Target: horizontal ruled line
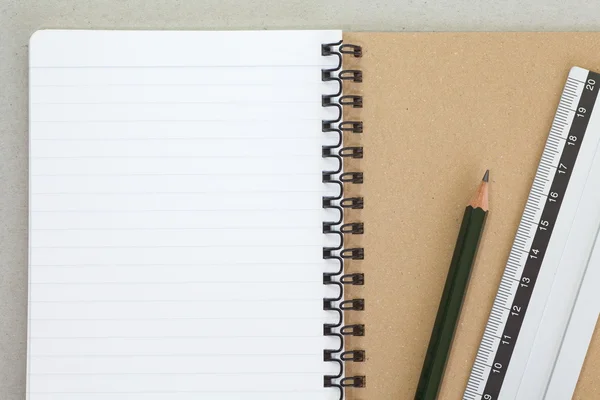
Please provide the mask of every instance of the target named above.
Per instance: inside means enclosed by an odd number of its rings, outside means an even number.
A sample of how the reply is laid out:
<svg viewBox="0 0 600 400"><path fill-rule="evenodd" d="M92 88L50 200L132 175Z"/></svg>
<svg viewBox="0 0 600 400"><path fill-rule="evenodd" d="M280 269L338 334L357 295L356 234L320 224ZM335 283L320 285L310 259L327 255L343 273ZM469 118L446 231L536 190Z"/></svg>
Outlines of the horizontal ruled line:
<svg viewBox="0 0 600 400"><path fill-rule="evenodd" d="M276 320L291 321L300 319L301 320L321 320L323 316L318 317L175 317L153 318L32 318L32 320L39 321L76 321L80 322L89 321L122 321L127 322L135 320L136 321L155 321L176 320L174 321L183 320L206 320L215 321L238 320L248 320L267 321ZM158 336L142 336L138 338L155 338ZM196 336L187 336L176 336L179 337L198 337ZM319 310L324 312L326 310Z"/></svg>
<svg viewBox="0 0 600 400"><path fill-rule="evenodd" d="M52 336L29 336L29 339L56 340L71 340L76 339L83 340L91 339L95 340L132 339L138 340L149 339L175 339L179 340L184 339L220 339L224 340L245 339L262 339L269 338L273 339L278 338L289 339L312 338L319 338L325 336L321 333L313 335L289 335L291 336L283 335L230 335L226 336L222 335L207 335L185 336L149 336L145 337L121 336ZM328 319L317 319L326 323ZM83 321L93 322L93 320L85 320Z"/></svg>
<svg viewBox="0 0 600 400"><path fill-rule="evenodd" d="M312 208L273 208L251 209L231 209L227 208L219 209L162 209L124 210L111 209L93 210L85 209L63 210L37 210L31 209L30 213L106 213L134 213L157 212L196 212L200 211L221 212L254 212L278 211L295 212L322 210L321 206Z"/></svg>
<svg viewBox="0 0 600 400"><path fill-rule="evenodd" d="M183 123L196 122L233 122L231 120L222 119L218 120L204 119L160 119L152 120L148 119L132 120L134 119L111 120L41 120L31 119L30 122L35 123L110 123L116 123L153 122L178 122ZM252 121L263 122L280 122L283 130L290 123L289 118L274 118L272 119L237 119L233 121L246 122ZM322 118L294 118L294 121L322 121Z"/></svg>
<svg viewBox="0 0 600 400"><path fill-rule="evenodd" d="M108 83L100 84L96 83L66 84L31 84L30 88L65 88L69 87L76 88L94 88L117 87L166 87L170 86L177 87L184 87L207 86L213 87L218 86L233 87L246 86L255 87L253 86L268 87L272 87L281 88L282 86L287 88L292 87L321 86L332 86L339 85L333 81L329 81L334 84L329 85L325 82L320 81L316 83L312 80L298 81L294 81L287 79L275 80L257 83L249 82L242 82L230 83L226 82L216 83L207 82L199 83L154 83L150 82L146 83Z"/></svg>
<svg viewBox="0 0 600 400"><path fill-rule="evenodd" d="M82 192L30 192L31 195L42 195L46 196L61 195L88 195L101 196L106 195L110 196L119 195L135 196L158 195L188 195L211 194L217 194L221 196L225 196L231 194L276 194L299 193L308 193L306 194L320 193L324 195L328 194L326 185L320 190L240 190L225 190L203 191L136 191L119 191L89 192L86 191Z"/></svg>
<svg viewBox="0 0 600 400"><path fill-rule="evenodd" d="M232 244L225 244L221 245L217 244L205 245L197 244L199 245L163 245L141 246L132 246L134 245L126 246L30 246L31 249L87 249L124 248L128 249L165 248L230 248ZM292 247L293 248L297 247L306 248L317 248L324 247L321 245L297 244L276 245L266 243L268 244L239 245L239 244L234 245L237 248L286 248Z"/></svg>
<svg viewBox="0 0 600 400"><path fill-rule="evenodd" d="M315 148L314 154L309 154L303 155L293 154L249 155L230 155L228 154L220 155L153 155L144 156L138 155L105 155L101 156L93 155L71 156L34 156L33 159L74 159L78 160L99 159L125 159L129 160L138 159L216 159L289 159L307 158L318 159L324 159Z"/></svg>
<svg viewBox="0 0 600 400"><path fill-rule="evenodd" d="M112 263L90 264L77 264L67 265L45 264L29 264L33 267L104 267L108 266L125 267L129 267L133 266L138 267L142 266L145 267L161 266L166 267L200 267L233 266L237 266L241 265L250 266L254 268L264 266L299 265L312 266L323 265L324 259L323 262L316 263L312 262L300 262L296 263L292 262L282 262L270 263L266 262L262 263L228 262L224 263L190 264L166 263L152 264L153 263L143 264L132 264Z"/></svg>
<svg viewBox="0 0 600 400"><path fill-rule="evenodd" d="M159 105L204 104L211 104L215 105L218 104L237 105L286 104L321 104L321 101L311 101L281 100L279 101L125 101L95 102L86 101L78 102L32 102L31 105Z"/></svg>
<svg viewBox="0 0 600 400"><path fill-rule="evenodd" d="M213 299L197 300L30 300L29 303L58 303L62 304L69 303L83 303L87 304L94 303L187 303L215 303L232 302L236 303L240 302L249 303L274 302L307 302L314 301L314 298L302 298L288 299L282 298L260 299L240 299L218 298Z"/></svg>
<svg viewBox="0 0 600 400"><path fill-rule="evenodd" d="M100 120L76 120L56 121L58 120L40 121L32 120L29 122L74 122L84 124L91 122L106 122L110 123L125 122L129 124L134 123L148 123L159 122L185 124L199 122L212 122L220 124L229 124L240 125L243 127L249 123L261 124L266 123L274 127L276 122L280 121L284 121L288 124L281 125L275 125L279 128L283 130L288 128L289 120L277 119L273 119L269 118L270 119L194 119L174 119L154 120L142 119L118 120L108 120L104 119ZM321 119L313 118L297 119L293 122L302 121L321 121Z"/></svg>
<svg viewBox="0 0 600 400"><path fill-rule="evenodd" d="M119 69L189 69L220 68L243 69L248 68L252 69L259 68L273 68L277 69L282 68L332 68L332 64L306 64L302 65L294 64L286 64L278 65L267 64L263 65L96 65L74 66L30 66L29 69L106 69L110 68Z"/></svg>
<svg viewBox="0 0 600 400"><path fill-rule="evenodd" d="M152 141L168 141L179 140L194 141L217 140L237 140L235 141L243 140L256 141L254 140L283 141L294 141L308 139L314 139L318 137L306 135L304 136L288 136L284 137L268 136L261 137L257 136L234 136L212 137L154 137L132 138L123 137L121 138L85 138L63 137L41 138L33 138L31 142L46 141L96 141L100 142L115 141L141 141L145 142Z"/></svg>
<svg viewBox="0 0 600 400"><path fill-rule="evenodd" d="M229 280L225 281L170 281L166 282L162 281L149 282L129 281L131 282L113 281L100 281L88 282L84 281L76 282L62 282L58 281L48 282L30 282L30 285L109 285L188 285L209 284L214 285L219 284L223 285L236 284L249 285L262 284L275 285L291 283L296 284L316 284L323 285L321 276L320 279L295 281L233 281Z"/></svg>
<svg viewBox="0 0 600 400"><path fill-rule="evenodd" d="M196 230L200 231L211 230L209 231L238 230L250 230L254 231L259 230L284 230L282 231L291 230L315 230L322 234L322 225L309 226L301 226L303 227L286 225L282 226L251 226L243 227L239 226L225 227L198 227L164 228L157 227L147 228L122 228L118 227L104 228L33 228L29 231L67 231L71 232L82 231L145 231L143 232L152 231L192 231Z"/></svg>
<svg viewBox="0 0 600 400"><path fill-rule="evenodd" d="M123 392L100 392L96 391L90 392L66 392L62 391L58 392L42 391L44 392L29 391L28 394L42 394L46 395L51 394L59 394L63 395L67 394L72 395L107 394L111 395L116 394L130 395L135 394L158 394L170 396L174 394L188 394L205 393L224 394L239 393L244 394L248 393L261 394L284 393L323 393L323 390L246 390L174 390L176 391L170 390L168 392L162 391L152 391L146 390L142 391L136 390L137 391Z"/></svg>
<svg viewBox="0 0 600 400"><path fill-rule="evenodd" d="M44 358L42 359L51 358L88 358L86 357L101 358L130 357L134 358L139 357L139 358L158 357L186 357L190 358L199 357L272 357L276 358L281 357L311 357L312 355L304 353L291 353L275 354L253 353L249 353L229 354L225 353L221 354L205 353L182 353L180 354L128 354L110 355L88 354L66 355L30 355L31 358ZM135 338L123 338L126 339L137 339Z"/></svg>
<svg viewBox="0 0 600 400"><path fill-rule="evenodd" d="M137 376L142 375L159 376L157 375L164 376L165 375L170 376L174 375L178 376L215 375L233 376L254 375L284 375L313 374L323 375L325 371L270 371L266 372L254 371L244 371L242 372L118 372L114 373L98 372L87 373L83 372L74 372L70 373L66 372L51 372L39 373L29 372L28 375L47 376L123 376L132 375Z"/></svg>
<svg viewBox="0 0 600 400"><path fill-rule="evenodd" d="M256 176L271 176L276 177L276 176L288 178L294 176L308 176L312 175L316 176L320 176L321 171L317 172L308 172L304 173L298 172L287 172L283 171L280 173L243 173L239 172L225 173L138 173L134 174L130 173L98 174L87 173L73 174L31 174L32 177L44 176L45 177L74 177L78 176L93 177L108 177L115 176L119 177L134 176L210 176L214 177L219 176L233 176L245 178Z"/></svg>

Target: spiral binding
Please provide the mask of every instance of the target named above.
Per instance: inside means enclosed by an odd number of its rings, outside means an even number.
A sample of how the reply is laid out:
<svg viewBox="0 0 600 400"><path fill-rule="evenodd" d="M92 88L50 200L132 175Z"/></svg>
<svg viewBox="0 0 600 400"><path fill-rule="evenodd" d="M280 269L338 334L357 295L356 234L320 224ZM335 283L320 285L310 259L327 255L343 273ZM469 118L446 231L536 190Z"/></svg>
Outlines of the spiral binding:
<svg viewBox="0 0 600 400"><path fill-rule="evenodd" d="M344 234L360 235L364 233L364 224L360 222L343 223L344 209L362 209L364 204L363 197L344 197L344 184L363 184L363 172L343 172L343 158L361 159L363 155L363 147L343 147L343 132L361 134L363 130L363 121L343 121L343 106L362 108L363 100L361 95L342 95L343 80L362 82L362 70L342 70L343 55L349 55L357 58L362 56L362 47L341 42L322 44L322 56L338 58L337 67L322 70L322 81L337 82L340 86L336 93L322 95L322 107L336 107L339 115L335 120L322 120L322 132L336 132L339 138L336 144L322 147L322 158L332 158L338 161L337 170L322 171L322 182L337 185L339 189L338 196L324 196L322 200L323 209L336 209L341 217L336 221L323 221L323 233L339 236L339 246L323 248L323 259L335 260L340 264L336 272L327 272L323 274L323 285L336 285L339 290L337 298L323 298L323 310L337 312L338 318L336 323L324 324L324 335L339 338L339 348L324 350L324 361L338 363L340 368L338 375L324 375L324 387L338 388L340 392L340 400L344 399L344 387L364 388L366 381L365 376L356 376L344 377L344 362L363 362L365 358L365 350L352 350L344 351L344 336L364 336L365 328L363 324L344 325L343 313L347 311L364 311L364 299L344 300L344 285L364 285L364 273L344 274L344 261L348 259L355 260L364 260L364 248L344 248Z"/></svg>

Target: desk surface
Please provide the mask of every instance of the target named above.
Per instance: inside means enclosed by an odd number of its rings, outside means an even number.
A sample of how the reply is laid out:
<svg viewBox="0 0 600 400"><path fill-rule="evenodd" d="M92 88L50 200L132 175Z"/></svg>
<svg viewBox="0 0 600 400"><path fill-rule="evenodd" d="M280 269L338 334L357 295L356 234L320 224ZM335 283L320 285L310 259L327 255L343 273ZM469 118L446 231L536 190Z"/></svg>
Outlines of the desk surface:
<svg viewBox="0 0 600 400"><path fill-rule="evenodd" d="M262 0L239 2L232 0L130 0L105 0L90 2L71 0L0 0L0 7L0 140L0 349L0 398L4 400L24 400L25 379L27 279L27 167L28 160L27 117L27 60L29 35L41 28L249 29L284 29L341 28L346 30L439 31L600 30L593 3L582 0L534 0L527 2L516 0L480 2L475 4L468 0L412 1L374 0L367 2L356 0L345 1L293 0L284 1Z"/></svg>

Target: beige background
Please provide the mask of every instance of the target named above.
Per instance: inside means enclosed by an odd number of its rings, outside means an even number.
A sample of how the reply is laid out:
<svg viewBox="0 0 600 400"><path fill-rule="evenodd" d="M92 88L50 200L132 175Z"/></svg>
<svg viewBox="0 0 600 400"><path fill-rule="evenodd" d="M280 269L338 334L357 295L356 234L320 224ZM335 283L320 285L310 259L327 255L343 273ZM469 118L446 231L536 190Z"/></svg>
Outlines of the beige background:
<svg viewBox="0 0 600 400"><path fill-rule="evenodd" d="M347 33L344 41L363 45L364 55L357 63L364 71L364 83L348 90L364 93L364 109L349 113L348 118L359 117L364 120L365 132L361 137L366 157L359 163L366 176L361 191L365 199L365 210L348 213L348 218L364 221L366 234L360 239L365 248L365 260L348 263L349 269L365 271L365 288L353 287L348 296L366 298L366 311L351 317L350 321L366 323L366 337L352 340L349 347L366 349L368 358L366 364L355 364L348 373L367 374L367 388L353 390L352 399L400 400L413 398L463 212L486 168L490 169L490 213L439 399L461 399L509 252L568 71L574 65L600 71L600 33L588 34L557 33L403 34ZM574 399L600 399L600 332L596 332Z"/></svg>
<svg viewBox="0 0 600 400"><path fill-rule="evenodd" d="M341 28L354 31L445 31L600 30L596 3L588 0L506 0L502 1L442 0L283 0L0 0L0 311L0 400L24 400L26 339L27 223L27 56L29 35L41 28L202 29L312 29ZM471 176L461 175L465 191L469 191L479 172L474 165ZM399 46L389 50L395 59L406 57L405 48ZM397 133L391 140L402 142L404 134Z"/></svg>

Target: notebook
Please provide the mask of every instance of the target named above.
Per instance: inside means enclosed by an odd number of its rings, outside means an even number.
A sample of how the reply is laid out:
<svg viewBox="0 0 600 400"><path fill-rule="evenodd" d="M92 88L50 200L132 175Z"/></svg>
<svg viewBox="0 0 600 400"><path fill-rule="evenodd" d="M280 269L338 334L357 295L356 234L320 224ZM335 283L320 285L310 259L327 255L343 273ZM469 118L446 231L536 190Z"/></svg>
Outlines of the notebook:
<svg viewBox="0 0 600 400"><path fill-rule="evenodd" d="M461 399L565 78L572 64L600 71L600 35L595 33L343 33L339 31L261 31L251 32L43 30L35 33L30 42L30 220L27 396L28 400L111 399L304 400L413 398L464 204L484 169L491 168L490 214L439 399ZM574 398L591 399L600 394L595 372L600 366L600 346L596 332Z"/></svg>
<svg viewBox="0 0 600 400"><path fill-rule="evenodd" d="M340 32L163 32L40 31L31 39L30 268L28 393L31 400L64 399L338 399L341 374L338 329L340 325L340 264L339 205L339 131L322 132L324 124L333 124L342 117L338 107L327 107L321 96L340 91L338 78L322 81L322 71L338 69ZM331 362L323 361L326 349L331 349ZM324 310L324 299L331 298L330 310ZM329 234L324 234L324 222L331 222Z"/></svg>

